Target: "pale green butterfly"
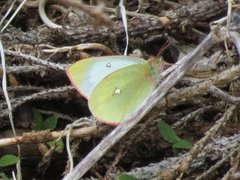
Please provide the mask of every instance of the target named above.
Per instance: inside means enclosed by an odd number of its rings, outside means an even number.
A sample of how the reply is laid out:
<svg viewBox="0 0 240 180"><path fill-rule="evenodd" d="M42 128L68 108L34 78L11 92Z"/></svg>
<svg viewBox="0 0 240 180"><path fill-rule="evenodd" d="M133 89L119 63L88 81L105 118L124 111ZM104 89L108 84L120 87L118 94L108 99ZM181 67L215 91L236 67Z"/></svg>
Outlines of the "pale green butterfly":
<svg viewBox="0 0 240 180"><path fill-rule="evenodd" d="M70 80L79 93L88 99L89 108L93 115L99 120L109 124L116 125L124 121L131 113L135 112L142 103L153 91L158 81L158 74L161 64L159 60L155 61L146 61L139 58L127 56L108 56L104 57L96 57L78 61L69 67L66 71Z"/></svg>

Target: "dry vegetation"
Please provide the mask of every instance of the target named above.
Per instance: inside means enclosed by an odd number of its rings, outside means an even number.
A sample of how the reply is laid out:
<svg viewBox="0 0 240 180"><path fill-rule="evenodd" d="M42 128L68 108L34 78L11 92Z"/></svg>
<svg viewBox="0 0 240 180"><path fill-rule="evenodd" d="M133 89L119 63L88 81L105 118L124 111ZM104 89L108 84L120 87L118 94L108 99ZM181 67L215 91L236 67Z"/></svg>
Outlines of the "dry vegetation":
<svg viewBox="0 0 240 180"><path fill-rule="evenodd" d="M77 178L84 174L83 178L112 179L120 172L125 172L140 179L175 179L179 176L183 179L240 179L239 159L240 129L239 110L240 98L239 84L240 72L239 57L240 49L239 22L240 18L238 2L218 0L189 0L163 1L157 0L127 1L125 5L127 10L128 22L129 44L128 53L132 54L136 53L146 59L158 56L161 48L166 42L170 42L171 46L161 54L169 63L173 63L172 67L163 73L163 81L145 106L125 123L120 125L116 128L101 123L94 119L88 109L87 102L71 85L64 71L67 66L81 59L93 56L112 55L118 55L123 54L126 40L125 33L118 8L119 1L94 0L90 1L56 0L43 0L27 1L20 9L9 25L2 29L17 9L22 1L2 0L0 6L1 32L0 36L6 60L6 71L8 95L11 103L14 124L18 137L13 137L9 116L10 111L4 92L4 82L2 82L0 105L0 157L6 154L17 154L17 143L21 144L21 171L23 179L60 179L70 171L71 163L66 148L61 152L57 152L46 144L50 140L61 138L65 141L65 137L70 136L70 146L75 166L83 159L81 164L73 171L72 177ZM159 120L164 120L174 128L179 137L189 140L193 145L192 150L173 150L170 144L163 139L159 133L158 124ZM53 114L58 118L57 127L51 131L33 131L33 108L37 109L45 119ZM11 176L11 170L16 170L16 166L8 166L0 170ZM0 77L4 80L4 64L2 59L0 69ZM98 149L89 154L99 144ZM174 64L177 58L181 60ZM112 131L112 135L107 136ZM158 103L153 102L157 99Z"/></svg>

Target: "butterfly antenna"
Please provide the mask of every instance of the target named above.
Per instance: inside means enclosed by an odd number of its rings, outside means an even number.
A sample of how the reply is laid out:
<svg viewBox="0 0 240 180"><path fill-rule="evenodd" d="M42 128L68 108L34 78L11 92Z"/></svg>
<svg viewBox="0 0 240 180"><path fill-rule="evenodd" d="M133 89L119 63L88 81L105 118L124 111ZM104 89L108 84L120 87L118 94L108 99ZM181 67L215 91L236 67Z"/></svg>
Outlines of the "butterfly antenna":
<svg viewBox="0 0 240 180"><path fill-rule="evenodd" d="M158 57L160 57L166 49L170 47L172 45L169 41L168 39L164 44L159 50L157 56Z"/></svg>

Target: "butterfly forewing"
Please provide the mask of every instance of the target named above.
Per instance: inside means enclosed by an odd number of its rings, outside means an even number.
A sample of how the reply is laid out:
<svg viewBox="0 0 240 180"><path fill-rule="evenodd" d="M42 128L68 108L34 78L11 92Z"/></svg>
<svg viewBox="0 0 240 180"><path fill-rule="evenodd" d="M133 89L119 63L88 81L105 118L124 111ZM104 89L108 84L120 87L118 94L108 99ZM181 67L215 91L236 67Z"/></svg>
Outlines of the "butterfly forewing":
<svg viewBox="0 0 240 180"><path fill-rule="evenodd" d="M66 71L68 76L70 80L74 86L79 92L81 94L87 98L88 99L94 89L97 85L99 83L107 76L116 71L122 68L136 64L145 64L146 62L145 60L138 58L127 56L105 56L107 57L102 56L104 57L87 58L89 59L81 60L79 61L70 66Z"/></svg>

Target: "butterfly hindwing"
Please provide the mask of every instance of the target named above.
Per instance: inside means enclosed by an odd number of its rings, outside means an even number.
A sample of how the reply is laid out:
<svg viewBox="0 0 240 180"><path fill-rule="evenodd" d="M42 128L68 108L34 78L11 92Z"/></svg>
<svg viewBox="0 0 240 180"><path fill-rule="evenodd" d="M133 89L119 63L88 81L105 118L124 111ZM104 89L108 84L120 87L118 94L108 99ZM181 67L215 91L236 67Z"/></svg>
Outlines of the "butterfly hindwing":
<svg viewBox="0 0 240 180"><path fill-rule="evenodd" d="M94 116L101 121L111 124L118 124L125 120L127 116L136 111L136 110L147 97L151 94L155 87L155 83L151 79L151 75L148 64L147 63L133 65L126 67L114 72L108 76L103 79L95 88L92 93L89 100L89 106L90 110Z"/></svg>

